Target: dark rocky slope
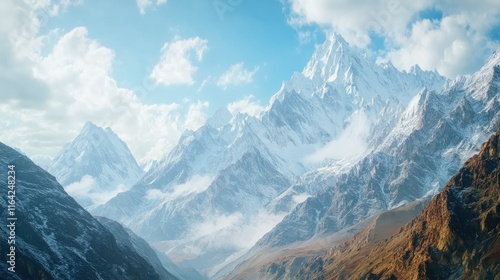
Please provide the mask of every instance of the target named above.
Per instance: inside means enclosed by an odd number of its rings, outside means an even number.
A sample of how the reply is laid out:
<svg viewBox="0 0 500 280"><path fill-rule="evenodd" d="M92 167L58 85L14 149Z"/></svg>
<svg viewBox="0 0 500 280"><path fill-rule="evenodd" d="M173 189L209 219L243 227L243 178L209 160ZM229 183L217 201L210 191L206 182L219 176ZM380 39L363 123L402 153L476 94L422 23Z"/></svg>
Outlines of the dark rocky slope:
<svg viewBox="0 0 500 280"><path fill-rule="evenodd" d="M9 214L7 210L7 178L10 165L15 165L15 177L16 181L15 194L16 206L14 215L17 219L15 230L15 252L16 260L14 273L8 271L7 254L8 248L7 238L11 231L5 226L0 226L0 248L1 254L0 259L1 279L112 279L163 279L149 262L131 247L121 246L111 232L88 213L68 195L54 177L36 165L26 157L0 142L0 181L4 191L0 197L0 216L5 224Z"/></svg>

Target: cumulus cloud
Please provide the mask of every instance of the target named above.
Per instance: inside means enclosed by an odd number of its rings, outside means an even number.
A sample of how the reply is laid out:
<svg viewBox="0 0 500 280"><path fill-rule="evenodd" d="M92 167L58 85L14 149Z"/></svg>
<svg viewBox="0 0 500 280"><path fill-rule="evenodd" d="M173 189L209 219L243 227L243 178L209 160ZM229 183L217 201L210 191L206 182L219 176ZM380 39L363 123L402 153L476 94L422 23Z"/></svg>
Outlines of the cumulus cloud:
<svg viewBox="0 0 500 280"><path fill-rule="evenodd" d="M0 141L12 146L19 146L30 156L54 156L63 145L74 138L86 121L91 121L100 126L112 128L128 145L136 158L141 162L160 158L174 146L185 129L196 129L205 122L205 110L210 106L208 102L196 101L180 104L146 104L141 101L141 96L126 88L119 87L111 74L115 55L113 51L88 36L87 28L77 27L65 33L58 34L53 46L46 55L40 53L44 38L36 32L40 25L40 20L35 15L39 13L34 6L28 5L21 1L1 1L0 14L6 15L0 28L0 60L3 66L0 70L0 95L3 101L0 105L0 113L3 117L0 122L3 132L0 136Z"/></svg>
<svg viewBox="0 0 500 280"><path fill-rule="evenodd" d="M244 63L243 62L236 64L232 65L224 74L222 74L217 83L217 86L226 90L228 86L233 85L237 85L245 83L251 83L255 74L259 69L259 67L255 67L253 70L249 70L244 67Z"/></svg>
<svg viewBox="0 0 500 280"><path fill-rule="evenodd" d="M477 70L479 66L498 44L497 39L488 38L488 33L498 27L500 23L500 2L491 0L477 2L472 0L454 1L413 1L393 0L389 1L377 0L372 1L364 0L345 1L341 0L287 0L289 23L300 31L301 26L316 24L322 27L328 32L336 32L340 34L352 45L359 47L367 47L371 42L371 34L375 33L384 38L385 50L381 55L380 60L390 60L401 69L407 69L413 64L419 64L423 70L436 70L452 79L458 74L465 74ZM435 11L443 15L432 20L421 18L421 13L426 11Z"/></svg>
<svg viewBox="0 0 500 280"><path fill-rule="evenodd" d="M370 122L366 115L363 111L359 111L353 115L347 127L341 132L340 136L328 143L305 158L306 161L314 163L321 163L326 160L331 159L341 159L358 156L364 153L367 148L366 140L370 129Z"/></svg>
<svg viewBox="0 0 500 280"><path fill-rule="evenodd" d="M483 35L468 28L469 23L460 16L450 16L444 18L440 21L422 20L412 25L410 36L401 38L401 48L389 51L386 57L399 69L409 70L414 64L419 64L422 69L427 70L432 70L436 69L439 73L448 77L454 77L461 74L469 73L471 69L479 69L487 57L498 46L489 39Z"/></svg>
<svg viewBox="0 0 500 280"><path fill-rule="evenodd" d="M158 6L163 4L167 2L167 0L158 0L154 1L150 0L136 0L137 5L139 9L140 14L143 15L145 14L146 10L147 9L154 5L156 5Z"/></svg>
<svg viewBox="0 0 500 280"><path fill-rule="evenodd" d="M262 111L264 111L265 107L261 105L259 101L254 99L256 98L252 95L248 95L242 99L228 104L227 108L230 113L234 116L239 113L243 113L252 116L256 117L259 116Z"/></svg>
<svg viewBox="0 0 500 280"><path fill-rule="evenodd" d="M388 33L399 33L404 31L405 25L413 16L418 11L428 6L431 1L427 0L423 1L405 1L393 0L389 1L379 0L370 1L364 0L345 1L343 0L289 0L290 10L290 16L289 23L293 25L300 25L316 23L326 27L333 27L334 30L339 33L351 44L361 47L365 47L370 43L369 32L372 31Z"/></svg>
<svg viewBox="0 0 500 280"><path fill-rule="evenodd" d="M150 77L156 84L168 85L178 85L183 84L190 85L194 84L193 74L197 71L197 67L193 65L193 59L201 61L207 48L207 41L198 37L192 37L194 38L185 39L175 38L171 43L165 43L161 50L161 57L159 62L154 67ZM195 57L191 58L194 53Z"/></svg>

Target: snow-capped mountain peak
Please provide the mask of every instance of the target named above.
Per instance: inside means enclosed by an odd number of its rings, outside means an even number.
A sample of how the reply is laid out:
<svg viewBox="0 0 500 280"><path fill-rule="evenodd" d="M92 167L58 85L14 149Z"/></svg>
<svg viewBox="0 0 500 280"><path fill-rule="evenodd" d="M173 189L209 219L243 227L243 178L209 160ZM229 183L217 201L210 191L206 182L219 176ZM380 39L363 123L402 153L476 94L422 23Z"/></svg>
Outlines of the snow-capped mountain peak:
<svg viewBox="0 0 500 280"><path fill-rule="evenodd" d="M0 142L0 164L14 172L16 179L15 190L19 195L15 196L15 208L13 208L5 195L0 200L1 215L6 217L8 204L10 213L15 209L16 217L12 223L17 231L13 242L0 244L0 250L7 253L9 248L17 261L14 274L7 270L8 262L3 261L0 265L2 271L0 279L142 279L177 279L161 266L160 261L146 242L116 223L94 218L70 197L49 173L37 166L29 159ZM12 235L13 230L3 226L0 230L0 239L5 240ZM0 173L0 181L7 182L7 171ZM110 223L116 224L121 230L111 230Z"/></svg>
<svg viewBox="0 0 500 280"><path fill-rule="evenodd" d="M316 96L323 98L329 94L337 94L336 99L343 99L342 102L349 106L354 105L359 106L370 102L375 98L394 98L403 104L407 104L411 98L425 86L430 90L440 91L446 79L434 71L424 71L418 66L414 66L407 72L398 70L389 62L377 64L371 57L350 46L339 34L332 34L323 44L318 46L313 54L311 59L301 73L295 73L289 81L284 83L278 94L271 99L271 103L283 100L288 93L293 91L300 94L305 98Z"/></svg>
<svg viewBox="0 0 500 280"><path fill-rule="evenodd" d="M232 116L232 115L227 108L228 107L222 106L224 107L221 107L215 112L213 116L209 118L206 122L208 125L216 129L225 125L231 120Z"/></svg>
<svg viewBox="0 0 500 280"><path fill-rule="evenodd" d="M487 62L484 67L491 67L500 65L500 47L498 47L492 54L489 58Z"/></svg>
<svg viewBox="0 0 500 280"><path fill-rule="evenodd" d="M100 130L99 127L98 127L93 123L89 121L87 121L84 125L81 131L82 134L85 131L93 131L93 130L95 131Z"/></svg>
<svg viewBox="0 0 500 280"><path fill-rule="evenodd" d="M391 63L378 64L349 46L339 35L334 35L318 48L302 73L296 72L271 99L267 107L258 118L245 115L232 115L223 108L198 130L185 132L174 149L130 190L95 209L94 214L107 215L128 225L148 239L158 243L162 250L176 256L182 255L198 269L207 272L216 270L229 255L240 251L240 234L234 234L235 225L241 228L253 227L253 220L263 221L262 216L277 217L293 210L283 225L275 228L267 241L284 243L307 239L318 233L334 231L367 217L377 211L391 208L424 195L456 166L462 157L449 156L449 149L463 149L467 154L473 146L464 144L470 136L458 134L449 119L454 115L464 115L464 126L473 131L480 131L488 126L493 114L483 114L484 123L476 125L477 120L466 116L479 116L482 108L470 100L465 100L456 111L454 106L463 92L443 91L445 78L434 72L415 67L409 71L399 71ZM228 246L225 237L221 244L211 242L227 234L236 240L234 246ZM220 225L224 228L214 234L213 230L206 232L203 238L194 234ZM198 190L179 196L172 196L180 189ZM426 176L428 171L438 169L436 176ZM245 249L255 235L243 241ZM272 219L271 227L280 219ZM206 262L217 258L219 263ZM361 207L349 207L357 202ZM305 204L295 210L297 203ZM300 177L310 171L311 176Z"/></svg>
<svg viewBox="0 0 500 280"><path fill-rule="evenodd" d="M340 68L347 68L352 64L353 58L353 54L352 56L353 49L349 48L348 43L339 35L333 34L321 45L317 47L313 56L301 73L307 78L313 80L319 79L323 80L331 81L335 80L342 69Z"/></svg>
<svg viewBox="0 0 500 280"><path fill-rule="evenodd" d="M484 102L490 99L495 96L500 88L500 46L490 57L484 66L476 73L467 79L464 86L468 92L475 92L470 96L474 99L479 101ZM497 102L500 102L500 98L496 98Z"/></svg>
<svg viewBox="0 0 500 280"><path fill-rule="evenodd" d="M103 203L121 191L125 191L143 175L143 172L139 166L125 143L109 128L103 129L90 122L86 122L79 134L72 142L66 144L50 165L48 169L74 198L84 206Z"/></svg>

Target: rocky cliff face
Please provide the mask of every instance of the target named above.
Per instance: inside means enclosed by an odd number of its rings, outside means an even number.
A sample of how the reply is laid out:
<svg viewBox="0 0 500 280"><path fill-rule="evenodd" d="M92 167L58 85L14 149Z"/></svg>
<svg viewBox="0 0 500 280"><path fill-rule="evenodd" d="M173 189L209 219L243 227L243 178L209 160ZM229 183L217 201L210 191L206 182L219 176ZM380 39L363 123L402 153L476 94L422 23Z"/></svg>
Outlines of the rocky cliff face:
<svg viewBox="0 0 500 280"><path fill-rule="evenodd" d="M328 255L332 247L336 248L342 246L342 248L351 247L357 249L363 247L370 247L364 245L378 243L387 239L394 234L398 232L400 228L418 215L429 202L432 198L428 197L388 211L383 212L374 218L373 217L360 222L337 233L320 238L315 238L309 241L296 243L278 248L265 248L257 249L250 253L251 257L246 260L242 263L234 267L232 272L227 275L227 279L271 279L275 280L282 279L314 279L324 277L323 267L324 263L324 259L317 256ZM357 233L356 237L346 243L346 241ZM306 267L312 267L309 269L303 269Z"/></svg>
<svg viewBox="0 0 500 280"><path fill-rule="evenodd" d="M374 239L369 229L362 231L352 238L333 248L326 254L311 260L300 268L296 275L303 279L495 279L500 273L500 130L483 145L480 153L469 159L455 176L454 175L444 188L424 209L417 217L386 239ZM283 279L278 276L273 279Z"/></svg>
<svg viewBox="0 0 500 280"><path fill-rule="evenodd" d="M7 271L10 258L7 253L2 253L0 265L2 272L2 279L158 279L164 279L155 270L153 266L132 247L128 246L122 246L112 233L88 213L69 196L53 176L34 164L31 160L0 142L0 183L7 184L8 180L13 181L8 175L15 176L14 198L8 198L6 188L4 195L0 196L0 215L6 222L8 217L17 218L14 229L4 226L0 227L0 248L1 252L9 252L13 250L9 246L15 246L15 273ZM13 235L14 231L15 243L7 244L8 237ZM14 205L10 199L15 199L15 210L7 205Z"/></svg>
<svg viewBox="0 0 500 280"><path fill-rule="evenodd" d="M152 265L155 271L160 277L160 279L169 280L177 279L176 277L164 268L161 261L154 250L152 249L146 241L134 234L131 230L124 227L119 223L109 219L102 217L95 217L98 221L112 233L116 240L118 246L124 251L135 251L151 265Z"/></svg>
<svg viewBox="0 0 500 280"><path fill-rule="evenodd" d="M331 234L380 212L405 204L430 194L435 194L472 154L477 152L483 142L500 128L500 96L499 91L500 71L500 52L495 52L482 69L472 75L446 82L441 91L423 90L413 97L402 112L391 113L395 119L387 118L389 122L378 127L389 130L374 146L371 152L357 161L343 162L345 167L340 168L334 164L329 167L311 171L307 177L299 178L288 192L293 193L301 193L311 196L292 210L277 226L257 243L258 247L277 247L296 242L305 241L320 235ZM308 178L321 178L315 183L316 191L307 188L311 183ZM286 200L273 203L277 206L286 205Z"/></svg>

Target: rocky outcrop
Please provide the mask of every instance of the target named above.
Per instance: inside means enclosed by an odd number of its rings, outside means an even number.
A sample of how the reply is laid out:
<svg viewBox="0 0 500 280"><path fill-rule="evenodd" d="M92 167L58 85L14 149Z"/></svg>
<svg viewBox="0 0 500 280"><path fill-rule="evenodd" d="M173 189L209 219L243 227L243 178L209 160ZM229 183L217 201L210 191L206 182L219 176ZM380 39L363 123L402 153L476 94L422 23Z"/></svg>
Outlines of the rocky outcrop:
<svg viewBox="0 0 500 280"><path fill-rule="evenodd" d="M302 267L300 274L302 279L493 279L500 274L500 131L483 145L480 153L469 159L438 195L433 198L420 214L388 239L379 242L367 239L369 231L363 231L342 244L333 248L326 254L310 261Z"/></svg>
<svg viewBox="0 0 500 280"><path fill-rule="evenodd" d="M7 184L10 180L12 193L7 196L7 185L4 195L0 196L0 215L6 222L8 217L18 219L11 221L16 228L0 227L0 249L2 253L0 257L1 279L90 279L175 279L162 277L148 261L131 246L124 246L110 231L87 212L72 198L68 195L54 177L12 148L0 143L0 183ZM14 250L14 263L8 263L12 258L6 254ZM14 236L14 242L7 242L9 236ZM14 265L13 272L7 270Z"/></svg>

